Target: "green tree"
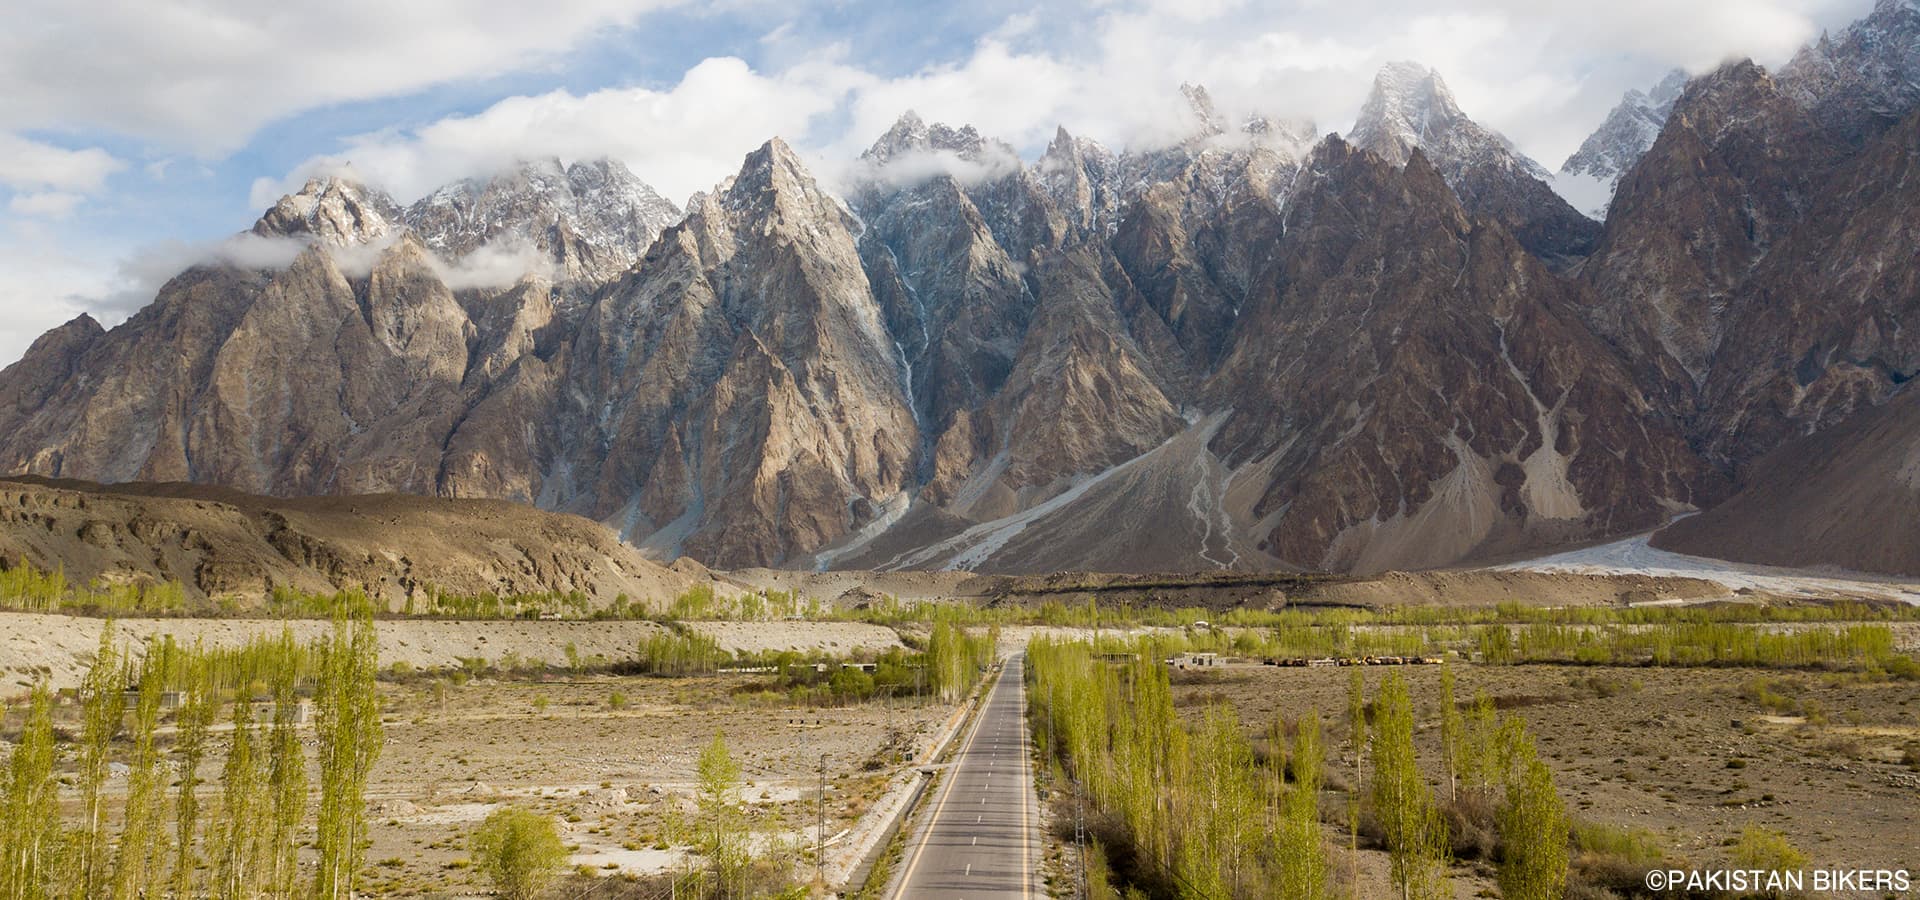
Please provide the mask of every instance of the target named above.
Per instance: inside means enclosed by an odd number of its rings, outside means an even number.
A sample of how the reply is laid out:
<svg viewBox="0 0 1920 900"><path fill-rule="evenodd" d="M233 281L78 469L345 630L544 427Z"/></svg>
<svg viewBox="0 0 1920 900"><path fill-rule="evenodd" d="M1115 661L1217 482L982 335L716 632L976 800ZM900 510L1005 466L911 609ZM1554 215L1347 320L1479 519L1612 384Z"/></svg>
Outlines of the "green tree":
<svg viewBox="0 0 1920 900"><path fill-rule="evenodd" d="M296 674L290 665L273 672L274 718L268 740L270 744L268 769L270 814L264 850L267 888L272 896L289 897L294 894L297 876L297 841L299 827L304 818L307 804L307 777L305 756L295 723L301 701L296 692ZM284 632L277 645L290 657L295 648L293 636L289 630Z"/></svg>
<svg viewBox="0 0 1920 900"><path fill-rule="evenodd" d="M1442 663L1440 681L1441 741L1450 801L1457 800L1460 777L1459 767L1464 745L1464 723L1457 704L1455 675L1452 666Z"/></svg>
<svg viewBox="0 0 1920 900"><path fill-rule="evenodd" d="M233 705L232 729L222 776L222 798L219 822L213 824L215 835L212 845L214 856L214 897L239 899L255 896L258 892L261 853L264 834L258 821L269 805L266 786L256 750L252 706L247 697L241 697Z"/></svg>
<svg viewBox="0 0 1920 900"><path fill-rule="evenodd" d="M14 747L6 768L4 790L0 790L0 900L39 900L53 895L53 874L57 867L61 841L56 784L52 774L54 755L50 694L44 682L34 686L19 743Z"/></svg>
<svg viewBox="0 0 1920 900"><path fill-rule="evenodd" d="M1362 771L1368 737L1368 728L1365 675L1362 667L1354 666L1349 669L1347 700L1347 718L1354 773L1348 794L1349 858L1351 862L1348 880L1352 898L1358 898L1358 845L1361 816L1359 787L1362 782Z"/></svg>
<svg viewBox="0 0 1920 900"><path fill-rule="evenodd" d="M99 647L92 665L81 684L82 728L78 784L84 818L79 844L77 896L88 898L103 896L109 883L109 840L102 789L107 777L111 742L121 725L125 710L124 674L122 661L113 643L114 625L110 621L103 626Z"/></svg>
<svg viewBox="0 0 1920 900"><path fill-rule="evenodd" d="M1324 760L1321 719L1318 710L1312 710L1298 723L1290 754L1289 768L1291 780L1280 800L1280 810L1275 831L1276 855L1279 861L1278 896L1284 900L1321 900L1328 891L1328 865L1321 836L1319 801Z"/></svg>
<svg viewBox="0 0 1920 900"><path fill-rule="evenodd" d="M197 852L199 805L197 790L200 783L199 768L204 759L207 733L216 712L208 660L198 647L186 659L182 703L177 714L175 749L180 770L176 807L175 860L171 876L175 897L194 896L196 875L200 862Z"/></svg>
<svg viewBox="0 0 1920 900"><path fill-rule="evenodd" d="M1374 765L1371 791L1374 811L1386 835L1393 881L1404 900L1428 900L1449 895L1445 871L1448 849L1446 827L1419 772L1413 742L1414 719L1407 684L1398 672L1385 677L1376 695L1370 753Z"/></svg>
<svg viewBox="0 0 1920 900"><path fill-rule="evenodd" d="M1735 864L1748 869L1774 871L1800 870L1806 868L1810 861L1808 855L1794 846L1782 832L1762 826L1750 824L1744 827L1731 855Z"/></svg>
<svg viewBox="0 0 1920 900"><path fill-rule="evenodd" d="M697 848L713 868L717 881L724 887L737 886L750 861L748 849L745 818L737 799L741 778L741 768L732 757L722 733L716 732L714 738L699 756L697 764L699 820Z"/></svg>
<svg viewBox="0 0 1920 900"><path fill-rule="evenodd" d="M163 697L180 652L170 638L149 640L139 666L138 691L132 718L133 748L129 765L128 794L114 866L113 897L128 900L144 896L151 883L159 880L158 869L169 848L163 827L166 784L155 739Z"/></svg>
<svg viewBox="0 0 1920 900"><path fill-rule="evenodd" d="M1499 718L1492 698L1483 689L1476 692L1474 705L1463 724L1460 737L1458 771L1466 789L1483 792L1493 786L1500 773Z"/></svg>
<svg viewBox="0 0 1920 900"><path fill-rule="evenodd" d="M321 798L316 843L319 854L316 893L327 900L350 898L358 884L368 832L365 798L368 777L380 750L383 736L375 678L378 670L377 637L370 615L363 613L352 620L336 619L334 636L322 646L317 693L319 718L316 726L321 774Z"/></svg>
<svg viewBox="0 0 1920 900"><path fill-rule="evenodd" d="M491 881L497 893L509 900L527 900L536 896L556 879L568 856L552 818L515 807L505 807L489 815L471 838L475 860Z"/></svg>
<svg viewBox="0 0 1920 900"><path fill-rule="evenodd" d="M1522 735L1521 746L1514 751L1515 767L1506 787L1506 801L1500 816L1502 853L1498 879L1505 900L1559 900L1564 896L1567 884L1569 826L1563 803L1556 790L1549 767L1539 759L1531 739Z"/></svg>

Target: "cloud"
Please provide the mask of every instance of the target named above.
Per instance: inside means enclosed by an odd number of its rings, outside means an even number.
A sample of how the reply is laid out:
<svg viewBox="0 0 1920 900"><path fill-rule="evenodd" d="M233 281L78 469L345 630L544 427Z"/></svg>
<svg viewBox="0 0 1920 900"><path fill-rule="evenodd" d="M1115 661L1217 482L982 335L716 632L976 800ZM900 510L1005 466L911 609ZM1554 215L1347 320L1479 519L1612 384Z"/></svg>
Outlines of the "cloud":
<svg viewBox="0 0 1920 900"><path fill-rule="evenodd" d="M551 257L526 242L485 245L461 258L450 262L433 257L435 267L443 281L451 290L482 289L496 289L510 287L529 275L551 279L557 274Z"/></svg>
<svg viewBox="0 0 1920 900"><path fill-rule="evenodd" d="M672 0L544 0L538 4L489 0L339 0L327 3L265 3L247 0L11 0L7 19L16 26L0 30L0 130L103 129L214 157L238 148L264 123L327 104L394 96L454 80L492 76L545 62L593 34L634 23L641 15Z"/></svg>
<svg viewBox="0 0 1920 900"><path fill-rule="evenodd" d="M80 195L61 191L45 191L29 194L18 194L9 199L8 211L20 215L52 218L64 218L71 214L83 199Z"/></svg>
<svg viewBox="0 0 1920 900"><path fill-rule="evenodd" d="M73 150L0 132L0 185L18 190L49 189L72 192L93 192L103 187L108 176L125 168L127 164L98 148Z"/></svg>
<svg viewBox="0 0 1920 900"><path fill-rule="evenodd" d="M350 163L356 174L381 186L406 203L451 180L494 172L519 159L554 156L570 161L610 155L669 197L684 198L737 168L742 157L775 135L797 136L807 131L813 118L829 110L857 76L832 64L799 67L776 79L761 75L737 57L711 58L693 66L672 89L611 88L582 95L562 91L507 98L474 115L448 117L412 130L367 134L350 138L344 151L310 159L284 179L255 186L255 201L288 191L314 173Z"/></svg>

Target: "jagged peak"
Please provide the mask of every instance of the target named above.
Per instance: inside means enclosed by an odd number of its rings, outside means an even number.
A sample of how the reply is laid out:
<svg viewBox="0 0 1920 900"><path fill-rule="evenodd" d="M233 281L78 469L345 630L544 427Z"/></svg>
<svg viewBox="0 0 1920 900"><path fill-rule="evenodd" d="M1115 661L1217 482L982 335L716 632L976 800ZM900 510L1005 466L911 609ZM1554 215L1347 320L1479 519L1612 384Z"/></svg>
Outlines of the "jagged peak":
<svg viewBox="0 0 1920 900"><path fill-rule="evenodd" d="M1417 62L1400 61L1384 64L1376 74L1372 88L1348 137L1353 143L1398 163L1404 161L1408 150L1421 144L1435 129L1465 119L1452 94L1437 72Z"/></svg>
<svg viewBox="0 0 1920 900"><path fill-rule="evenodd" d="M1180 87L1180 91L1187 104L1189 110L1195 119L1200 133L1204 135L1222 134L1226 129L1217 112L1210 94L1204 86L1192 83L1183 83Z"/></svg>
<svg viewBox="0 0 1920 900"><path fill-rule="evenodd" d="M1684 69L1675 68L1668 72L1646 95L1653 104L1669 107L1682 94L1691 77Z"/></svg>
<svg viewBox="0 0 1920 900"><path fill-rule="evenodd" d="M386 193L366 185L342 171L313 175L298 191L283 196L256 221L250 230L259 236L307 239L336 246L361 243L387 235L397 228L400 215L399 208Z"/></svg>
<svg viewBox="0 0 1920 900"><path fill-rule="evenodd" d="M774 137L746 156L738 173L714 192L721 203L732 208L754 207L762 203L761 195L769 193L779 196L796 192L811 197L825 198L811 173L791 146L779 137Z"/></svg>
<svg viewBox="0 0 1920 900"><path fill-rule="evenodd" d="M1386 64L1377 72L1373 87L1348 136L1349 141L1397 165L1404 164L1412 148L1419 147L1442 171L1455 172L1465 167L1494 166L1515 170L1544 181L1552 176L1536 162L1520 153L1506 137L1466 116L1438 72L1417 62L1403 61Z"/></svg>
<svg viewBox="0 0 1920 900"><path fill-rule="evenodd" d="M990 155L1013 155L1012 147L1001 142L985 138L975 127L969 124L956 127L941 123L927 124L915 111L907 110L893 126L862 154L861 160L873 166L883 166L901 158L931 152L945 152L967 160L980 160Z"/></svg>

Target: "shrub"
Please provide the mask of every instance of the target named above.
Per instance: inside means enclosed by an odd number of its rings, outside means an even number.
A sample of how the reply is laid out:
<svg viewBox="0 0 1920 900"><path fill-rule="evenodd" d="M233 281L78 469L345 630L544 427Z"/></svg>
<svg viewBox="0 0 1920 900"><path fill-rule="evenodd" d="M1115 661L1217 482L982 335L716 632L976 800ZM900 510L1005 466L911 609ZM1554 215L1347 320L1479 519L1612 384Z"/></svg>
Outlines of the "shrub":
<svg viewBox="0 0 1920 900"><path fill-rule="evenodd" d="M1791 844L1783 833L1763 826L1749 825L1744 828L1732 852L1732 858L1737 863L1751 869L1779 871L1803 869L1809 864L1809 856Z"/></svg>
<svg viewBox="0 0 1920 900"><path fill-rule="evenodd" d="M510 900L526 900L536 896L556 879L564 866L567 854L554 822L550 817L516 807L505 807L489 815L470 839L475 862L488 877L499 895Z"/></svg>

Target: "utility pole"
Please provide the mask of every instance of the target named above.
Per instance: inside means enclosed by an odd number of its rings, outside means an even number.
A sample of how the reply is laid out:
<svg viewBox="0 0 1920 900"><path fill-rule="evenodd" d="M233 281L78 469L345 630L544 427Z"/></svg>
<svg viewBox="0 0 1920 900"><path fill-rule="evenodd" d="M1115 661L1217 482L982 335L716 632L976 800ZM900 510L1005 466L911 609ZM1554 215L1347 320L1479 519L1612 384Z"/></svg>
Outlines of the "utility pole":
<svg viewBox="0 0 1920 900"><path fill-rule="evenodd" d="M816 837L816 878L824 892L826 885L824 878L824 848L826 781L826 768L827 754L823 752L820 758L820 783L818 806L818 819Z"/></svg>

